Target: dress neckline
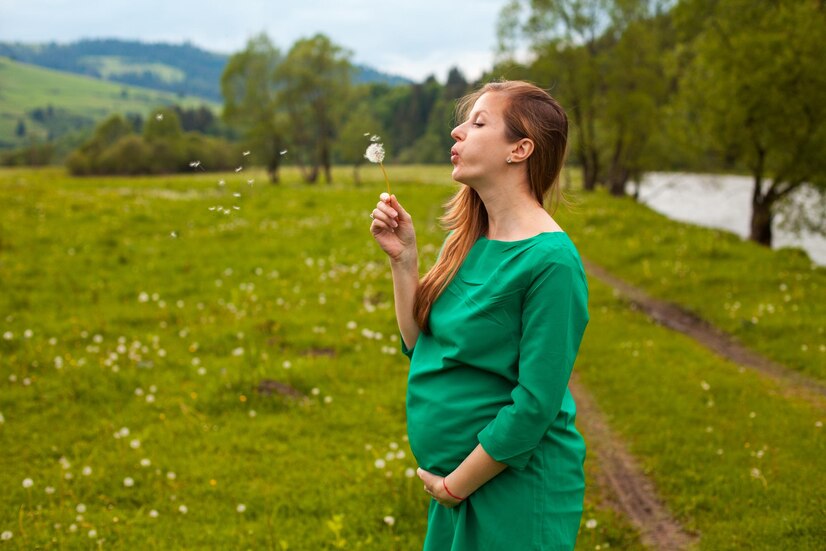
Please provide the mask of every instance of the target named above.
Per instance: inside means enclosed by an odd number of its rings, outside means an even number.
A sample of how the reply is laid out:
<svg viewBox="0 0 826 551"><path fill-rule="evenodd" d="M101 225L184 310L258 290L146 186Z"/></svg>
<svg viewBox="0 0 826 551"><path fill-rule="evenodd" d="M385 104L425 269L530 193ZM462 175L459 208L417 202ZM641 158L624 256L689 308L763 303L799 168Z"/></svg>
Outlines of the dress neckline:
<svg viewBox="0 0 826 551"><path fill-rule="evenodd" d="M533 236L526 238L517 240L509 241L498 240L490 239L483 235L478 239L491 243L496 243L506 245L514 245L522 243L526 243L534 240L543 236L560 234L561 235L566 235L566 231L544 231L546 232L541 232Z"/></svg>

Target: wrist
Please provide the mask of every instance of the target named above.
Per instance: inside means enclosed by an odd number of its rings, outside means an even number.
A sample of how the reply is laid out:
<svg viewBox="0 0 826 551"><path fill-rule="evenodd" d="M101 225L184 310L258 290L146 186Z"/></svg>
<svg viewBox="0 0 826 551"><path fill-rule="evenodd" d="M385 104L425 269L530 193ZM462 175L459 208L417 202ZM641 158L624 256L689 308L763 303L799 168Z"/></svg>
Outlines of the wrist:
<svg viewBox="0 0 826 551"><path fill-rule="evenodd" d="M412 252L400 254L398 257L390 257L391 268L395 269L399 268L405 270L415 270L418 276L418 254L414 247Z"/></svg>
<svg viewBox="0 0 826 551"><path fill-rule="evenodd" d="M464 494L457 493L454 488L448 484L447 477L442 478L443 486L445 491L450 497L459 501L463 501L467 498L462 496Z"/></svg>

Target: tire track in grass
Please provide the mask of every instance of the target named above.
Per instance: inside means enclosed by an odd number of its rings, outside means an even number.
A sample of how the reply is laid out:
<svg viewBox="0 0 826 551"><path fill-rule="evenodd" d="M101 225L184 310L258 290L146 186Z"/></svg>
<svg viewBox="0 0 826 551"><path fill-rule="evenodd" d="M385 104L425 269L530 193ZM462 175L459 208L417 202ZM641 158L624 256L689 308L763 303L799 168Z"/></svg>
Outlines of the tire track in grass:
<svg viewBox="0 0 826 551"><path fill-rule="evenodd" d="M584 258L583 263L588 274L596 277L619 292L624 297L660 324L689 336L706 348L744 368L752 369L781 383L784 397L792 399L803 399L819 408L826 408L826 384L794 371L743 346L729 334L715 327L705 320L678 305L651 297L641 289L630 284L615 276L602 267Z"/></svg>
<svg viewBox="0 0 826 551"><path fill-rule="evenodd" d="M657 494L654 484L644 473L623 443L611 430L603 414L594 400L579 381L574 370L569 386L577 405L577 423L587 437L587 444L599 459L597 482L608 504L631 520L632 524L639 530L642 543L651 548L664 551L681 551L689 549L698 539L687 533L672 516Z"/></svg>

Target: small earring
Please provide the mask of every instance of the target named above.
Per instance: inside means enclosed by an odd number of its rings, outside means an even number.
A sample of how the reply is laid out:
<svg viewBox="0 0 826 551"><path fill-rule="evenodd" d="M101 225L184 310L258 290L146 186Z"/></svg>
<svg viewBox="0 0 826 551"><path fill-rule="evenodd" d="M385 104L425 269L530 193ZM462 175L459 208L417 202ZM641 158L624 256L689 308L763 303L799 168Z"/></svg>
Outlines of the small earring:
<svg viewBox="0 0 826 551"><path fill-rule="evenodd" d="M507 164L511 164L512 162L512 160L509 156L506 160Z"/></svg>

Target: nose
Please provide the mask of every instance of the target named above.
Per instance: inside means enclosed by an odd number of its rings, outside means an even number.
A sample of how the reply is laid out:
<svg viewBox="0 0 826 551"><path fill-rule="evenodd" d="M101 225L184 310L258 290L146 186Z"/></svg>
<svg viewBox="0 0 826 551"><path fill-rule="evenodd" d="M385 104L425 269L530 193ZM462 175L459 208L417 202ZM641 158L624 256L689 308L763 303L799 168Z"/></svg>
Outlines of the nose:
<svg viewBox="0 0 826 551"><path fill-rule="evenodd" d="M451 131L450 135L453 139L457 141L461 141L464 137L464 135L463 124L461 124L457 126Z"/></svg>

